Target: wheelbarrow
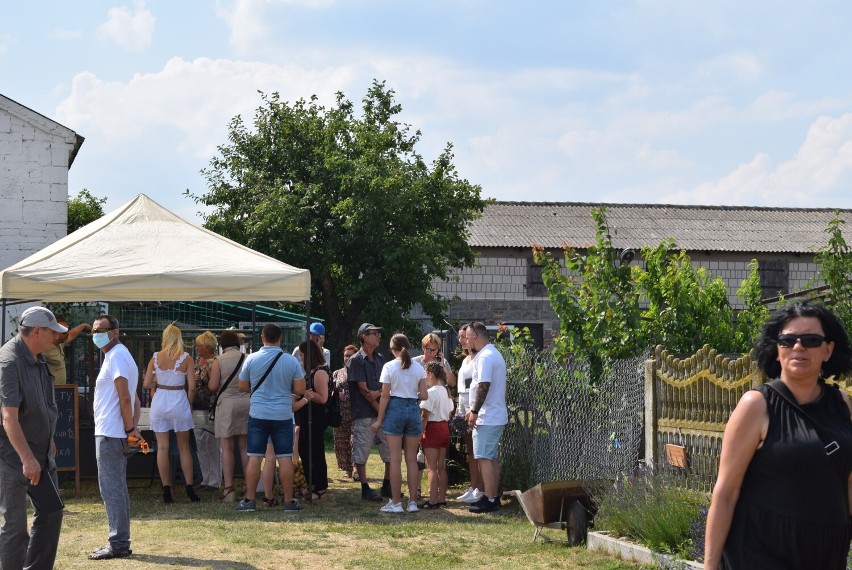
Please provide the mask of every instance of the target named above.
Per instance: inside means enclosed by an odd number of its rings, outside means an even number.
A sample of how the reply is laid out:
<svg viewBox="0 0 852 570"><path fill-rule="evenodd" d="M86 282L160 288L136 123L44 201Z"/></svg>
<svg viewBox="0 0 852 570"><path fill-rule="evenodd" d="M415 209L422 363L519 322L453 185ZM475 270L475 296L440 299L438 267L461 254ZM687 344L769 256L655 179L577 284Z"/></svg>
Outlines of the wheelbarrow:
<svg viewBox="0 0 852 570"><path fill-rule="evenodd" d="M594 515L593 505L588 492L602 482L595 480L571 480L541 483L523 492L516 490L503 492L505 496L516 496L529 521L535 527L533 542L539 537L543 528L567 530L567 545L576 546L585 543L590 519ZM548 540L542 535L542 540Z"/></svg>

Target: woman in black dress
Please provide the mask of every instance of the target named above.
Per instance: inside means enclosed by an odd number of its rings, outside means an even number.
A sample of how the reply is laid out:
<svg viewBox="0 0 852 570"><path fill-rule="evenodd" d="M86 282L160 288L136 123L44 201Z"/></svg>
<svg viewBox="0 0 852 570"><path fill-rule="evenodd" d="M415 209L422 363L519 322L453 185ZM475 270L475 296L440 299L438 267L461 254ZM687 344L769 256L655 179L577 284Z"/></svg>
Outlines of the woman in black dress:
<svg viewBox="0 0 852 570"><path fill-rule="evenodd" d="M306 479L312 487L312 501L324 498L328 489L328 480L324 441L324 436L327 425L325 406L329 395L330 373L325 361L322 350L315 341L310 340L301 343L299 347L304 368L308 376L307 389L302 397L294 401L293 407L296 424L299 428L299 454L304 470ZM311 343L310 363L306 361L307 344Z"/></svg>
<svg viewBox="0 0 852 570"><path fill-rule="evenodd" d="M776 379L744 394L727 423L722 443L719 471L708 515L705 549L705 569L845 569L850 537L850 474L852 470L852 422L848 395L824 381L825 377L852 371L852 356L846 331L833 313L820 305L794 304L783 308L766 323L756 347L758 365L769 378Z"/></svg>

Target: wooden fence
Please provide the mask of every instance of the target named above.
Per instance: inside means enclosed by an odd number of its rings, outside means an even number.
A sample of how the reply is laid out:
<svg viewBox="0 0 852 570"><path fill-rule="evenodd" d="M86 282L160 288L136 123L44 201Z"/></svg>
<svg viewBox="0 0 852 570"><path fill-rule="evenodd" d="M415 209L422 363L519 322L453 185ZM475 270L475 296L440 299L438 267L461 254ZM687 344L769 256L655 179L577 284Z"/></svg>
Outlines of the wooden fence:
<svg viewBox="0 0 852 570"><path fill-rule="evenodd" d="M706 346L693 355L686 357L671 354L661 347L655 349L651 359L646 361L645 387L645 456L647 461L657 464L666 462L665 445L672 444L684 446L689 460L688 469L692 477L692 485L710 492L717 476L722 437L727 420L742 395L747 391L765 382L766 378L753 359L753 352L746 354L721 354ZM829 379L829 383L838 383L844 391L851 394L852 379L847 377L839 380Z"/></svg>

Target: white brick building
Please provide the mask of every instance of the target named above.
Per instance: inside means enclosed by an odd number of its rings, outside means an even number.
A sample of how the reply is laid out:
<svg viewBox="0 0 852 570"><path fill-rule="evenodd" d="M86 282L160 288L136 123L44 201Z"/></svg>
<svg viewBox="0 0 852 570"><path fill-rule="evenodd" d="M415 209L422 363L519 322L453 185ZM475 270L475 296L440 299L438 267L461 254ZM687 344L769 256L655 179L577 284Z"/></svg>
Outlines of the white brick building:
<svg viewBox="0 0 852 570"><path fill-rule="evenodd" d="M8 267L66 235L67 229L68 172L84 139L66 127L0 94L0 270ZM14 315L18 312L13 308L10 312Z"/></svg>
<svg viewBox="0 0 852 570"><path fill-rule="evenodd" d="M736 309L741 305L735 293L749 273L748 264L753 259L757 259L765 298L796 292L810 285L818 274L818 267L813 261L813 253L827 243L826 226L835 214L833 209L809 209L571 203L496 202L488 205L482 217L470 226L469 244L479 253L478 266L455 273L454 280L432 282L435 291L444 298L458 298L450 306L448 318L451 322L478 320L493 324L503 321L509 324L529 326L537 341L547 343L559 329L559 323L551 308L537 268L532 262L532 244L538 244L551 251L556 259L563 260L562 245L567 244L580 249L595 242L595 227L591 212L592 208L606 207L613 245L618 249L634 248L637 255L635 263L641 263L638 250L644 246L655 246L670 237L675 239L678 249L684 249L695 264L726 281L730 302ZM840 217L850 226L852 210L840 210Z"/></svg>

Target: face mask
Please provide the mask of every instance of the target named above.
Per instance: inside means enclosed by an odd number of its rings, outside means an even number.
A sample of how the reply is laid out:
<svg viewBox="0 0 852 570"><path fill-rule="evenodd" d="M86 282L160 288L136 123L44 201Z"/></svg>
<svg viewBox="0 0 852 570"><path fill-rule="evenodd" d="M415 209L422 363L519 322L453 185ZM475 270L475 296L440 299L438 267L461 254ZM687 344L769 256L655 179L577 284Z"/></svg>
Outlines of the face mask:
<svg viewBox="0 0 852 570"><path fill-rule="evenodd" d="M103 333L96 333L92 335L92 340L97 348L102 348L110 343L109 332L105 332Z"/></svg>

